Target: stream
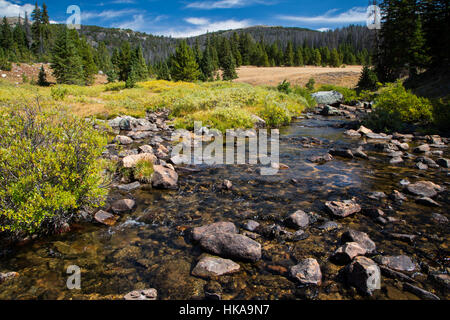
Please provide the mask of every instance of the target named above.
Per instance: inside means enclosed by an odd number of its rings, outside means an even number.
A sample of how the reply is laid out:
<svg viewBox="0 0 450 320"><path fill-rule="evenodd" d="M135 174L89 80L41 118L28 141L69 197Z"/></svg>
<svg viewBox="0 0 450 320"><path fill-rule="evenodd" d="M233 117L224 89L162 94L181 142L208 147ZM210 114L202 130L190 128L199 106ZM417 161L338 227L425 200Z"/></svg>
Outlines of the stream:
<svg viewBox="0 0 450 320"><path fill-rule="evenodd" d="M417 264L416 270L408 274L418 285L444 299L449 299L449 292L429 279L427 273L433 270L445 273L449 271L449 224L433 221L433 213L438 213L450 219L448 189L434 199L443 206L434 208L417 204L411 195L401 205L387 198L376 199L370 196L375 192L384 192L387 196L394 190L402 191L401 180L406 179L412 182L427 180L448 188L450 180L447 169L416 170L411 159L398 166L391 166L387 155L369 150L370 160L338 158L323 164L311 163L309 157L326 154L330 148L338 146L357 147L362 140L345 136L344 130L335 125L346 121L340 118L319 118L299 120L280 130L280 162L290 167L274 176L260 176L256 166L243 165L225 166L199 166L199 172L180 173L179 188L173 191L140 189L129 194L112 191L109 197L114 200L130 197L136 200L137 208L131 214L123 215L114 227L88 223L74 225L69 233L37 240L0 253L0 272L15 271L21 276L0 285L0 299L121 299L129 291L156 288L160 299L205 299L205 291L217 293L224 299L419 299L419 297L403 289L401 281L383 275L380 290L376 290L371 297L363 296L343 281L341 272L345 266L332 263L329 258L340 245L340 234L348 228L366 232L377 245L378 255L407 255ZM319 214L319 220L307 228L308 238L298 241L289 241L278 238L255 238L262 245L262 259L254 263L237 262L242 266L238 273L221 277L216 280L206 280L190 275L203 251L189 238L189 229L219 221L230 221L240 228L249 218L267 226L277 224L293 232L282 224L286 216L300 209ZM341 219L333 219L324 209L325 201L346 200L354 198L364 208L381 208L391 219L384 225L361 213ZM301 287L289 277L289 268L309 256L318 260L324 278L320 287ZM81 290L70 290L66 288L67 268L70 264L81 267ZM389 237L389 233L416 235L412 243ZM327 230L317 228L328 220L339 223L339 229ZM219 187L225 178L233 182L232 190L225 190ZM449 158L450 152L444 148L444 158Z"/></svg>

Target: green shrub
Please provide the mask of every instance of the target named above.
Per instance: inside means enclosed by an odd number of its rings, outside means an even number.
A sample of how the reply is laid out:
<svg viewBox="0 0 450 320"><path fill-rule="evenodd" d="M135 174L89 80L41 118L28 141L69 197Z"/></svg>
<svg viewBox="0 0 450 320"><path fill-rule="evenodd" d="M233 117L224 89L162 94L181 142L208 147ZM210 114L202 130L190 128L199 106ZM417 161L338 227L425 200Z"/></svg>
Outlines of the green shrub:
<svg viewBox="0 0 450 320"><path fill-rule="evenodd" d="M363 90L368 90L372 91L377 90L378 82L378 78L376 73L369 66L365 65L360 76L357 86L357 91L359 92Z"/></svg>
<svg viewBox="0 0 450 320"><path fill-rule="evenodd" d="M153 164L152 162L148 160L143 159L139 161L138 161L133 171L134 178L144 183L150 183L154 172Z"/></svg>
<svg viewBox="0 0 450 320"><path fill-rule="evenodd" d="M446 133L450 132L450 97L445 97L447 98L442 98L433 102L433 115L434 123L437 129L442 132Z"/></svg>
<svg viewBox="0 0 450 320"><path fill-rule="evenodd" d="M268 99L265 103L263 108L260 112L260 116L266 121L267 126L272 127L280 127L289 124L292 118L292 115L287 106L286 103Z"/></svg>
<svg viewBox="0 0 450 320"><path fill-rule="evenodd" d="M428 125L432 120L432 116L433 108L431 102L425 98L418 97L411 92L406 90L401 82L399 81L395 83L388 84L381 91L375 100L375 110L371 114L367 120L367 125L373 129L379 131L401 131L405 126L413 124Z"/></svg>
<svg viewBox="0 0 450 320"><path fill-rule="evenodd" d="M315 80L314 78L310 78L308 82L305 87L310 91L313 91L315 87Z"/></svg>
<svg viewBox="0 0 450 320"><path fill-rule="evenodd" d="M52 233L63 223L68 222L80 207L94 207L102 204L106 189L102 187L105 180L101 173L103 169L97 162L108 140L104 135L93 129L92 123L72 116L62 110L44 111L37 105L6 105L1 108L0 120L0 230L18 234Z"/></svg>
<svg viewBox="0 0 450 320"><path fill-rule="evenodd" d="M59 101L64 100L69 91L68 90L67 88L60 86L55 87L51 88L51 95L54 100Z"/></svg>
<svg viewBox="0 0 450 320"><path fill-rule="evenodd" d="M289 83L286 79L278 85L277 90L286 94L290 94L292 91L290 81Z"/></svg>
<svg viewBox="0 0 450 320"><path fill-rule="evenodd" d="M303 88L299 86L296 86L293 90L293 92L294 94L302 97L306 102L307 108L311 108L315 107L317 103L316 102L314 98L313 98L309 89Z"/></svg>

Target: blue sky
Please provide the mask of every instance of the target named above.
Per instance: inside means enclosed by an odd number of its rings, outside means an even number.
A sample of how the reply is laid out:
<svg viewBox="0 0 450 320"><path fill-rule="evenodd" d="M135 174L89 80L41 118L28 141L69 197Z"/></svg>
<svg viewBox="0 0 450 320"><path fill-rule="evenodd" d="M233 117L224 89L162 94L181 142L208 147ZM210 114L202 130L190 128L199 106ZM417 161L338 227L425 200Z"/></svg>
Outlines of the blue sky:
<svg viewBox="0 0 450 320"><path fill-rule="evenodd" d="M179 37L192 36L219 30L233 29L257 25L297 27L304 27L319 30L332 29L351 24L364 24L368 0L238 0L105 0L98 2L82 0L46 0L50 15L53 22L64 23L69 16L66 12L69 5L78 5L81 10L81 24L96 25L107 27L127 28L152 34ZM15 16L26 11L31 12L34 6L34 0L0 0L0 16ZM42 6L42 0L37 2Z"/></svg>

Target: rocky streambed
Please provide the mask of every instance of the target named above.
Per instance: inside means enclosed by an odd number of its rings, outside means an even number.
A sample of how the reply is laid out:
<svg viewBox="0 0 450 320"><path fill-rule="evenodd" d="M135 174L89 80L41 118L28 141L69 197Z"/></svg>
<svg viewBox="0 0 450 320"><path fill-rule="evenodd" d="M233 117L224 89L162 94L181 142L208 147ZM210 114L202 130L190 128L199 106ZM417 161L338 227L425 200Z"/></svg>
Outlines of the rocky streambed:
<svg viewBox="0 0 450 320"><path fill-rule="evenodd" d="M0 299L210 299L449 299L449 210L448 140L437 136L378 134L358 125L354 120L371 109L369 104L355 106L323 107L281 130L279 174L272 176L262 176L257 165L192 166L184 167L170 160L170 136L172 132L164 112L151 114L145 119L120 118L109 123L117 130L114 144L109 145L104 157L120 160L124 167L132 167L141 157L156 162L154 178L144 183L125 176L117 177L112 186L107 206L102 211L83 214L85 219L72 226L70 231L54 237L27 242L2 252L0 263ZM81 267L81 290L68 290L66 270L71 264Z"/></svg>

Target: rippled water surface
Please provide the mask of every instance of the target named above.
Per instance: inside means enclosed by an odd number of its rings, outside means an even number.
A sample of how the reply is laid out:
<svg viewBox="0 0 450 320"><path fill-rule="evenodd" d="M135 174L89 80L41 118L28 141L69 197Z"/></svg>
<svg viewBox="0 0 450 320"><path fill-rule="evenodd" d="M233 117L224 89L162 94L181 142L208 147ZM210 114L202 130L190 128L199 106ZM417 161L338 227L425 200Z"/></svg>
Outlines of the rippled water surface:
<svg viewBox="0 0 450 320"><path fill-rule="evenodd" d="M117 199L133 196L139 206L132 214L121 217L117 225L111 228L90 224L78 225L68 234L38 241L10 250L1 256L0 271L17 271L21 276L0 286L0 299L87 299L122 298L125 293L136 289L157 288L161 299L192 299L205 297L205 286L220 292L223 299L300 299L304 298L331 299L362 299L354 289L345 286L340 275L341 266L330 263L329 257L339 245L340 234L347 227L366 232L376 242L379 253L389 255L406 254L419 264L419 269L412 276L426 289L445 299L449 296L428 280L424 270L430 268L444 272L449 268L448 225L435 223L430 216L435 212L450 218L448 210L448 190L435 198L443 207L435 209L415 204L412 197L400 206L388 199L372 200L368 197L373 191L382 191L389 195L394 189L401 190L400 180L408 178L411 182L429 180L442 185L449 182L448 173L442 169L431 169L424 173L412 168L413 162L391 168L385 155L368 152L372 160L349 160L339 159L320 165L309 162L308 157L325 154L331 146L346 145L356 146L361 140L348 138L343 135L344 130L332 126L341 120L299 120L281 131L280 162L289 166L289 170L281 170L278 175L268 177L260 176L256 166L201 167L201 172L180 175L180 190L172 191L140 190L129 195L112 193L110 198ZM253 219L263 224L281 224L287 215L299 209L320 214L325 219L332 219L323 210L323 202L331 200L344 200L354 198L364 207L380 208L399 221L384 226L361 214L337 221L343 228L333 231L322 231L316 228L320 222L308 228L309 238L298 242L287 242L262 238L257 239L263 246L263 259L256 263L241 263L241 271L235 275L225 276L216 281L208 281L191 276L190 272L203 252L189 240L187 229L218 221L231 221L240 227L246 219ZM324 278L320 289L300 288L289 279L287 270L298 261L311 256L319 261ZM372 299L419 299L415 295L403 291L401 283L383 276L381 290L376 291ZM66 267L77 264L82 270L81 290L67 290L66 285ZM386 232L413 234L418 237L413 244L391 239ZM301 137L314 137L320 139L320 144L303 145ZM227 192L219 187L224 179L233 181L233 189Z"/></svg>

